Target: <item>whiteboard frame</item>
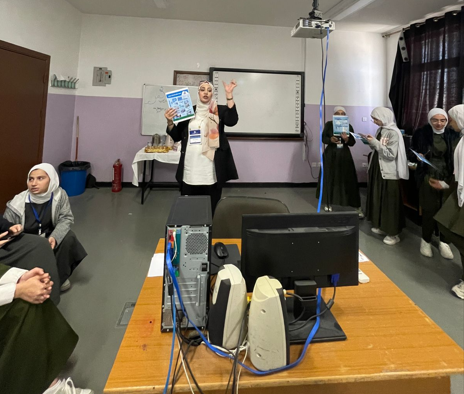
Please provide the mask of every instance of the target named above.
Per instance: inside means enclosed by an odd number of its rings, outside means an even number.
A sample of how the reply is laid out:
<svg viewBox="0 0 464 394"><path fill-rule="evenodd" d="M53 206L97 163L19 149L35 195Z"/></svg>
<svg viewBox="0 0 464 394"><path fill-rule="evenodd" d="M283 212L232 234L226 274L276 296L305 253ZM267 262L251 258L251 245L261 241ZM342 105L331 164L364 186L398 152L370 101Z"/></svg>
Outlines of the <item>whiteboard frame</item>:
<svg viewBox="0 0 464 394"><path fill-rule="evenodd" d="M283 140L302 140L304 137L304 127L305 121L304 117L305 95L305 73L301 71L286 71L270 70L248 69L224 68L210 67L209 77L212 84L213 81L214 72L230 72L253 73L278 74L301 76L301 86L299 94L300 108L300 134L292 133L284 133L280 134L276 133L233 133L225 131L225 134L231 139L263 139L276 140L274 139Z"/></svg>

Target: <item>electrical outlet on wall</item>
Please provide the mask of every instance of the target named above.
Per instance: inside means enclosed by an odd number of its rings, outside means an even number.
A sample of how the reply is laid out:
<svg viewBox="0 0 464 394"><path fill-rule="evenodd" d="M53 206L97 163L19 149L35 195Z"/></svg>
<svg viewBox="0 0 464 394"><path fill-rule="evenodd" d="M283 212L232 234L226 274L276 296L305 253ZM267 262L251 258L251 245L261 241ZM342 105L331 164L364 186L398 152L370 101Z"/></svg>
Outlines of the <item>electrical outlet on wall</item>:
<svg viewBox="0 0 464 394"><path fill-rule="evenodd" d="M367 117L362 117L362 120L363 122L367 122Z"/></svg>

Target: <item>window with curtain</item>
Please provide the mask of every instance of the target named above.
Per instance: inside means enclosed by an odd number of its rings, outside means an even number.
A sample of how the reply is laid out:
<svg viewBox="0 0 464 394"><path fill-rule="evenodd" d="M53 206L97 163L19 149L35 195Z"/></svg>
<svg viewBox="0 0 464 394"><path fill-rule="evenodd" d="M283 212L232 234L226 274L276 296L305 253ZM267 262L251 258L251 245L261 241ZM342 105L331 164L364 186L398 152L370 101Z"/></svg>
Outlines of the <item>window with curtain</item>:
<svg viewBox="0 0 464 394"><path fill-rule="evenodd" d="M430 109L437 107L447 110L456 105L463 103L464 59L464 7L459 11L448 12L441 17L428 19L424 23L411 25L404 33L404 39L407 50L408 59L404 60L399 46L397 52L389 95L397 121L398 126L405 130L406 134L410 134L427 122L427 115Z"/></svg>

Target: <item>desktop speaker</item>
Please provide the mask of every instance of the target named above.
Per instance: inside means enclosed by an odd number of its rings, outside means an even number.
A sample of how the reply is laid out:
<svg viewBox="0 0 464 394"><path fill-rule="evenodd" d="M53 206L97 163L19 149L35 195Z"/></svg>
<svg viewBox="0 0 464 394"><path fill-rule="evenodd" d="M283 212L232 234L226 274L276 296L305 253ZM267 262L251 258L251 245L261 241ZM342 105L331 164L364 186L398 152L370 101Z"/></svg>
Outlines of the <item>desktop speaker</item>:
<svg viewBox="0 0 464 394"><path fill-rule="evenodd" d="M247 306L247 298L246 285L240 270L235 266L231 264L225 264L219 269L210 306L208 326L209 338L211 343L229 350L234 349L243 342L246 332L246 325L244 326L240 340L239 339L240 332Z"/></svg>
<svg viewBox="0 0 464 394"><path fill-rule="evenodd" d="M289 363L289 338L287 314L287 310L283 288L278 280L268 276L264 276L257 279L254 288L250 307L249 320L249 330L250 358L253 365L258 369L262 371L267 371L285 366Z"/></svg>

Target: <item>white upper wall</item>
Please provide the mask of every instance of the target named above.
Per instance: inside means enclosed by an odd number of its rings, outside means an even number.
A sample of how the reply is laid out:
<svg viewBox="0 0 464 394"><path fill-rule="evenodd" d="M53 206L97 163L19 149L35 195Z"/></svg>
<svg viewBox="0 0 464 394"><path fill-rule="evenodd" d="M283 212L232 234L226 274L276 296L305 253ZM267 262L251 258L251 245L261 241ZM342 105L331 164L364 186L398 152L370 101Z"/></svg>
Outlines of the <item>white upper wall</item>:
<svg viewBox="0 0 464 394"><path fill-rule="evenodd" d="M173 70L198 71L208 71L210 66L221 67L295 71L306 70L306 104L319 104L321 84L321 53L319 40L306 40L306 68L304 58L304 40L290 37L290 29L286 28L218 23L91 15L83 15L78 77L80 78L78 94L86 96L123 97L141 98L143 84L172 84ZM384 105L385 93L385 71L386 65L385 42L380 34L341 31L337 31L330 36L329 61L326 84L327 104L340 104L366 106ZM105 87L92 87L93 66L108 67L113 73L112 84Z"/></svg>
<svg viewBox="0 0 464 394"><path fill-rule="evenodd" d="M51 56L50 75L59 74L66 76L77 76L77 71L79 55L82 14L65 0L0 0L0 39L7 42L46 54ZM76 91L64 89L49 88L50 93L72 94Z"/></svg>
<svg viewBox="0 0 464 394"><path fill-rule="evenodd" d="M349 31L336 31L329 36L329 45L325 92L327 105L374 106L385 106L385 92L386 52L385 41L380 34ZM320 103L321 87L321 45L320 40L311 40L307 39L306 89L306 104ZM324 41L324 52L326 47Z"/></svg>

